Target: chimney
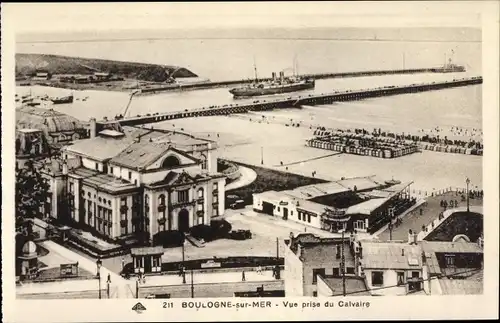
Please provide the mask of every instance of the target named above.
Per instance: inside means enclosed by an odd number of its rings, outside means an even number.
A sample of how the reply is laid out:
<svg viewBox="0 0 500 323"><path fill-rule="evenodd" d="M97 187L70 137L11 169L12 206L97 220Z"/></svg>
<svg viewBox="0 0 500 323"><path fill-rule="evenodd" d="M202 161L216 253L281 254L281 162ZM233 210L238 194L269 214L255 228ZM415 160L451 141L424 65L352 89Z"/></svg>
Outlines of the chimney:
<svg viewBox="0 0 500 323"><path fill-rule="evenodd" d="M63 175L67 175L68 173L68 166L66 162L63 162L62 167L62 171Z"/></svg>
<svg viewBox="0 0 500 323"><path fill-rule="evenodd" d="M298 257L302 257L303 252L303 248L301 244L299 243L297 246L297 255Z"/></svg>
<svg viewBox="0 0 500 323"><path fill-rule="evenodd" d="M95 118L91 118L90 121L90 138L95 138L97 135L97 123Z"/></svg>
<svg viewBox="0 0 500 323"><path fill-rule="evenodd" d="M408 243L411 244L412 244L414 240L413 235L413 233L411 229L409 229L408 238Z"/></svg>

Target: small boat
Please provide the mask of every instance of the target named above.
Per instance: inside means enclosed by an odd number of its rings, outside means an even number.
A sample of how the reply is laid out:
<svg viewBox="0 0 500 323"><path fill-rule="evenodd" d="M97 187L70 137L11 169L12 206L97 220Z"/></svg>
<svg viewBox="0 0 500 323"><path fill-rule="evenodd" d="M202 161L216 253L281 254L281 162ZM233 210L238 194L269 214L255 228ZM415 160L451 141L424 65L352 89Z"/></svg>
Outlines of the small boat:
<svg viewBox="0 0 500 323"><path fill-rule="evenodd" d="M55 104L64 104L73 103L73 99L74 99L73 95L68 96L59 98L50 99Z"/></svg>

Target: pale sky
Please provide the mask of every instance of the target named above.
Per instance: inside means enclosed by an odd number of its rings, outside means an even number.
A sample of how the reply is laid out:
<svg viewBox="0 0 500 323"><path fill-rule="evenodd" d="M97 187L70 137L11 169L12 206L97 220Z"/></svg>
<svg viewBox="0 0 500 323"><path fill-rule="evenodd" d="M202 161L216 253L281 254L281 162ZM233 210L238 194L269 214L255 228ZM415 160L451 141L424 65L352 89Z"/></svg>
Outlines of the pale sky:
<svg viewBox="0 0 500 323"><path fill-rule="evenodd" d="M343 27L421 27L425 26L440 27L481 27L480 13L482 8L473 2L463 1L454 2L446 1L444 2L330 2L316 2L286 3L282 2L254 3L147 3L92 3L36 4L32 3L10 4L2 4L2 18L9 28L19 33L70 31L137 29L153 29L215 27Z"/></svg>

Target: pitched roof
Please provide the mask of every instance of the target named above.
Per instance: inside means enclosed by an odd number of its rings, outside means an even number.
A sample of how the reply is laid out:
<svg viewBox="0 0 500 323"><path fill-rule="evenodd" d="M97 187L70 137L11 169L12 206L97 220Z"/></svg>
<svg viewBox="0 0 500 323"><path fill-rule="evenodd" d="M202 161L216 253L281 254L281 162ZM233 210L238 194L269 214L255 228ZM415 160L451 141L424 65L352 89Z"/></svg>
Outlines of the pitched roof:
<svg viewBox="0 0 500 323"><path fill-rule="evenodd" d="M371 295L363 279L351 278L345 278L346 292L346 296L369 296ZM343 278L324 277L320 277L326 284L330 289L333 295L331 296L342 296L343 290Z"/></svg>
<svg viewBox="0 0 500 323"><path fill-rule="evenodd" d="M479 245L478 243L473 242L459 241L455 242L439 241L421 241L420 243L424 252L429 253L433 252L434 253L483 253L483 249Z"/></svg>
<svg viewBox="0 0 500 323"><path fill-rule="evenodd" d="M348 191L349 190L336 182L328 182L326 183L315 184L299 187L292 190L283 191L281 192L298 198L305 199L312 199L317 197L329 195L336 194Z"/></svg>
<svg viewBox="0 0 500 323"><path fill-rule="evenodd" d="M362 251L362 263L364 268L371 269L418 269L422 268L422 254L420 246L416 245L411 245L404 243L384 242L364 241L361 243Z"/></svg>
<svg viewBox="0 0 500 323"><path fill-rule="evenodd" d="M83 178L84 183L98 187L100 190L104 190L112 192L117 192L136 188L135 184L117 178L107 174L103 174L93 170L81 167L73 170L69 172L70 175L77 176Z"/></svg>
<svg viewBox="0 0 500 323"><path fill-rule="evenodd" d="M51 132L60 132L80 130L85 128L81 121L69 115L50 109L46 109L38 107L23 106L16 109L16 124L20 125L21 128L30 128L43 129L50 133Z"/></svg>
<svg viewBox="0 0 500 323"><path fill-rule="evenodd" d="M328 206L322 204L313 202L303 199L297 199L298 205L296 205L296 208L320 215L325 212L326 207Z"/></svg>
<svg viewBox="0 0 500 323"><path fill-rule="evenodd" d="M112 158L118 154L126 148L133 142L133 138L126 137L122 138L97 137L93 138L75 141L72 145L64 146L63 150L81 155L87 156L93 159L102 161L107 160Z"/></svg>
<svg viewBox="0 0 500 323"><path fill-rule="evenodd" d="M142 142L137 142L130 145L111 159L109 163L133 169L140 169L148 166L157 160L169 151L173 151L195 162L198 161L194 158L179 150L172 147L170 143L154 142Z"/></svg>
<svg viewBox="0 0 500 323"><path fill-rule="evenodd" d="M483 293L483 281L472 280L466 279L449 279L439 279L439 283L443 294L448 295L477 295Z"/></svg>
<svg viewBox="0 0 500 323"><path fill-rule="evenodd" d="M382 184L375 181L370 177L361 177L357 178L347 178L336 182L346 188L351 189L349 190L354 190L354 186L356 186L357 191L359 191L377 188Z"/></svg>
<svg viewBox="0 0 500 323"><path fill-rule="evenodd" d="M346 214L360 214L369 215L376 209L381 206L389 200L389 198L374 198L367 201L351 206L346 210Z"/></svg>

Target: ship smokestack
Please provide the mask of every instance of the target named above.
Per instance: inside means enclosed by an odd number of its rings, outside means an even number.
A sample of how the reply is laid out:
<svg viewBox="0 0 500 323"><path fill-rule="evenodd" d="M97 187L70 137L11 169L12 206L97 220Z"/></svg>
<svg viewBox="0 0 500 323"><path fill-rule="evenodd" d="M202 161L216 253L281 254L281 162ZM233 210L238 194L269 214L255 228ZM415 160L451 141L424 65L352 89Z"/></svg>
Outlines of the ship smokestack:
<svg viewBox="0 0 500 323"><path fill-rule="evenodd" d="M274 82L276 79L276 73L274 72L272 72L272 78Z"/></svg>
<svg viewBox="0 0 500 323"><path fill-rule="evenodd" d="M280 81L283 82L284 80L284 73L282 70L280 73Z"/></svg>

